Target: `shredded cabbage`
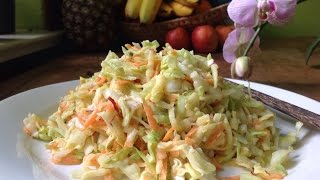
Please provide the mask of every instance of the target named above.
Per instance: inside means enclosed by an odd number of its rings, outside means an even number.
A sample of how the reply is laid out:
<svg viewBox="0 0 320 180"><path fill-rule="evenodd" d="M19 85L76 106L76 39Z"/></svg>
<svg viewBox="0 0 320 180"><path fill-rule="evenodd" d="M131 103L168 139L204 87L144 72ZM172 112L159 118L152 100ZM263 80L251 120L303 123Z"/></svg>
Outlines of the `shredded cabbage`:
<svg viewBox="0 0 320 180"><path fill-rule="evenodd" d="M102 69L89 78L81 78L78 86L61 99L57 111L48 117L47 122L34 114L29 114L24 120L24 129L27 134L37 139L48 141L47 147L51 153L53 162L57 164L82 164L81 168L72 174L72 178L77 179L189 179L216 179L217 173L224 163L233 162L233 164L247 169L251 173L238 175L239 179L250 179L254 180L275 178L280 179L286 175L285 163L289 155L293 151L292 146L297 140L298 134L302 124L297 122L296 132L281 136L275 125L275 115L260 102L253 99L244 93L242 85L236 85L229 83L222 78L218 76L218 68L210 54L206 57L194 55L192 51L172 49L168 44L157 54L157 49L159 45L156 41L145 41L140 43L126 44L122 49L124 53L121 57L110 51L105 60L101 63Z"/></svg>

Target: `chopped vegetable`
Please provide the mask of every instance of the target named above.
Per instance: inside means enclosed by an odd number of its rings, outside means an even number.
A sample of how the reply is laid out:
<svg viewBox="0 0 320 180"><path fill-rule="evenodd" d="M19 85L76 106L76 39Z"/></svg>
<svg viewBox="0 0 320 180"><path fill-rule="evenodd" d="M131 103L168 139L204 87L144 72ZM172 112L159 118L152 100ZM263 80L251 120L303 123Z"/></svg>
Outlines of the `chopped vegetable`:
<svg viewBox="0 0 320 180"><path fill-rule="evenodd" d="M102 70L96 73L90 78L80 78L80 85L63 97L56 112L44 120L34 114L30 114L23 120L25 133L37 139L48 141L47 147L51 154L51 159L53 163L66 165L81 164L81 168L72 173L72 178L79 179L221 179L235 180L250 179L254 180L263 179L282 179L287 175L285 163L292 151L302 124L297 122L296 131L285 135L280 135L279 130L275 128L275 115L260 102L253 99L243 92L243 86L230 84L218 76L218 67L210 55L202 57L184 49L178 50L172 49L168 44L157 54L157 49L159 45L156 41L145 41L140 44L135 43L123 47L123 55L119 57L111 51L101 64ZM250 173L220 178L216 177L217 171L222 170L223 164L231 161L235 165L247 169Z"/></svg>

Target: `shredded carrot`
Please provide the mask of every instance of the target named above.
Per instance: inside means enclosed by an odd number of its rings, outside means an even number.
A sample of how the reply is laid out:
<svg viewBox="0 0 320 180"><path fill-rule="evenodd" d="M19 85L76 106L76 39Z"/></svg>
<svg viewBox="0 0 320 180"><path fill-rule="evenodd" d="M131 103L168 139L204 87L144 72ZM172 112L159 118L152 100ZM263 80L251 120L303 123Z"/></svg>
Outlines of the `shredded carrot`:
<svg viewBox="0 0 320 180"><path fill-rule="evenodd" d="M134 83L136 83L140 84L141 82L141 80L140 79L136 79L135 78Z"/></svg>
<svg viewBox="0 0 320 180"><path fill-rule="evenodd" d="M122 79L118 79L117 82L118 85L123 86L129 85L128 84L132 81Z"/></svg>
<svg viewBox="0 0 320 180"><path fill-rule="evenodd" d="M240 176L231 176L227 177L223 177L217 179L221 180L240 180Z"/></svg>
<svg viewBox="0 0 320 180"><path fill-rule="evenodd" d="M133 46L129 44L125 44L125 47L128 49L137 50L141 49L135 46Z"/></svg>
<svg viewBox="0 0 320 180"><path fill-rule="evenodd" d="M121 111L120 110L117 104L113 98L109 97L108 96L108 100L112 103L113 107L117 112L120 117L122 117Z"/></svg>
<svg viewBox="0 0 320 180"><path fill-rule="evenodd" d="M66 102L61 102L59 105L60 109L62 112L66 110L67 110L68 106Z"/></svg>
<svg viewBox="0 0 320 180"><path fill-rule="evenodd" d="M92 125L96 127L100 127L107 126L107 125L103 119L101 118L99 118L99 119L92 124Z"/></svg>
<svg viewBox="0 0 320 180"><path fill-rule="evenodd" d="M140 62L132 62L131 64L136 67L141 67L139 66L147 65L147 61L144 61Z"/></svg>
<svg viewBox="0 0 320 180"><path fill-rule="evenodd" d="M166 158L162 160L163 165L161 170L159 180L166 180L167 178L166 179L167 175L167 170L168 162L168 158Z"/></svg>
<svg viewBox="0 0 320 180"><path fill-rule="evenodd" d="M135 54L131 57L134 58L141 58L142 60L143 56L140 54Z"/></svg>
<svg viewBox="0 0 320 180"><path fill-rule="evenodd" d="M85 124L85 119L84 121L83 116L78 114L77 117L80 123L83 125Z"/></svg>
<svg viewBox="0 0 320 180"><path fill-rule="evenodd" d="M207 141L206 146L209 146L216 142L223 132L224 131L224 127L222 123L221 123L219 124L218 124L216 128L213 131L209 137Z"/></svg>
<svg viewBox="0 0 320 180"><path fill-rule="evenodd" d="M152 77L153 77L159 74L160 72L160 66L161 64L159 60L155 60L154 63L154 68L153 66L154 72L154 73Z"/></svg>
<svg viewBox="0 0 320 180"><path fill-rule="evenodd" d="M129 126L133 128L137 129L139 125L139 122L133 118L133 119L130 120Z"/></svg>
<svg viewBox="0 0 320 180"><path fill-rule="evenodd" d="M189 145L194 145L194 140L188 137L185 138L185 143Z"/></svg>
<svg viewBox="0 0 320 180"><path fill-rule="evenodd" d="M285 178L284 177L282 174L278 173L271 173L268 175L264 175L263 178L267 180L277 180Z"/></svg>
<svg viewBox="0 0 320 180"><path fill-rule="evenodd" d="M253 120L251 124L253 128L254 127L259 126L261 123L261 121L257 119L256 119L254 120Z"/></svg>
<svg viewBox="0 0 320 180"><path fill-rule="evenodd" d="M157 160L162 160L166 158L167 158L167 154L165 150L161 149L158 149L157 152L156 157L157 155Z"/></svg>
<svg viewBox="0 0 320 180"><path fill-rule="evenodd" d="M101 152L102 154L106 154L108 152L107 149L103 149Z"/></svg>
<svg viewBox="0 0 320 180"><path fill-rule="evenodd" d="M147 145L141 137L138 137L134 144L138 149L142 151L143 150L147 149Z"/></svg>
<svg viewBox="0 0 320 180"><path fill-rule="evenodd" d="M102 84L106 81L106 77L102 76L98 76L96 80L96 82L99 86L104 85Z"/></svg>
<svg viewBox="0 0 320 180"><path fill-rule="evenodd" d="M96 120L97 116L97 112L95 111L94 111L85 122L84 124L84 128L86 128L93 124L94 124L94 123Z"/></svg>
<svg viewBox="0 0 320 180"><path fill-rule="evenodd" d="M80 159L76 158L76 156L72 155L67 155L67 156L57 159L58 158L51 157L51 161L56 164L65 165L76 165L81 163L83 161Z"/></svg>
<svg viewBox="0 0 320 180"><path fill-rule="evenodd" d="M26 127L23 127L23 130L27 135L32 136L32 132Z"/></svg>
<svg viewBox="0 0 320 180"><path fill-rule="evenodd" d="M147 103L143 103L143 107L146 113L147 119L150 126L153 130L158 130L159 128L158 124L157 124L156 120L153 115L153 111L152 110Z"/></svg>
<svg viewBox="0 0 320 180"><path fill-rule="evenodd" d="M165 99L166 97L166 101L171 103L176 101L178 97L176 96L178 95L172 94L166 94Z"/></svg>
<svg viewBox="0 0 320 180"><path fill-rule="evenodd" d="M213 163L218 171L223 169L221 164L214 158L211 158L212 165Z"/></svg>
<svg viewBox="0 0 320 180"><path fill-rule="evenodd" d="M213 79L209 78L211 79L205 79L208 84L213 85Z"/></svg>
<svg viewBox="0 0 320 180"><path fill-rule="evenodd" d="M99 155L95 155L90 161L91 165L96 166L94 167L99 167L100 165L98 161L98 159Z"/></svg>
<svg viewBox="0 0 320 180"><path fill-rule="evenodd" d="M133 147L134 144L137 138L133 139L134 140L129 140L128 137L130 136L127 136L127 138L124 144L124 147Z"/></svg>
<svg viewBox="0 0 320 180"><path fill-rule="evenodd" d="M185 76L184 79L185 80L192 84L193 84L193 79L188 76Z"/></svg>
<svg viewBox="0 0 320 180"><path fill-rule="evenodd" d="M47 148L51 150L56 149L58 147L58 143L55 141L51 141L53 142L48 143Z"/></svg>
<svg viewBox="0 0 320 180"><path fill-rule="evenodd" d="M103 111L104 107L105 109L107 105L107 102L99 101L97 105L97 111L99 112Z"/></svg>
<svg viewBox="0 0 320 180"><path fill-rule="evenodd" d="M180 152L178 151L170 151L170 156L174 158L178 158L180 156Z"/></svg>
<svg viewBox="0 0 320 180"><path fill-rule="evenodd" d="M121 148L119 144L115 139L113 142L113 144L111 150L113 151L117 151L120 147Z"/></svg>
<svg viewBox="0 0 320 180"><path fill-rule="evenodd" d="M166 141L170 140L171 137L174 131L174 129L172 126L167 132L162 140L162 141Z"/></svg>
<svg viewBox="0 0 320 180"><path fill-rule="evenodd" d="M105 177L104 180L115 180L112 174L112 172L108 173Z"/></svg>
<svg viewBox="0 0 320 180"><path fill-rule="evenodd" d="M196 132L198 128L197 126L193 126L186 135L186 137L191 138Z"/></svg>
<svg viewBox="0 0 320 180"><path fill-rule="evenodd" d="M145 162L137 162L136 165L137 163L138 167L140 167L141 168L146 166Z"/></svg>

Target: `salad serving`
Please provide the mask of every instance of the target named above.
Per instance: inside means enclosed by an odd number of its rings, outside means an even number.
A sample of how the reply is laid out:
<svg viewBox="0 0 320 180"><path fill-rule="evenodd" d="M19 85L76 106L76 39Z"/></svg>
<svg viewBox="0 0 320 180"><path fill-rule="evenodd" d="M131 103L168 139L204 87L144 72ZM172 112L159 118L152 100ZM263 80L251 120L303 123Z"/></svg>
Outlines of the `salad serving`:
<svg viewBox="0 0 320 180"><path fill-rule="evenodd" d="M297 136L302 125L299 121L296 125L296 131L282 136L275 126L275 114L267 109L265 105L244 93L242 85L236 85L229 83L222 78L218 76L218 68L210 54L206 57L195 55L192 51L172 49L168 44L160 51L156 52L159 45L156 41L144 41L140 43L126 44L123 48L123 54L120 58L114 52L109 52L105 60L101 63L102 69L89 78L80 78L80 84L61 99L57 110L45 120L34 114L29 114L24 120L24 132L36 139L47 141L46 147L51 154L51 161L56 164L70 165L81 164L81 168L75 171L69 176L73 179L157 179L161 180L172 179L282 179L287 175L285 164L289 154L293 151L292 145L297 141ZM219 177L216 173L224 168L225 164L244 168L248 171L235 176L225 177Z"/></svg>

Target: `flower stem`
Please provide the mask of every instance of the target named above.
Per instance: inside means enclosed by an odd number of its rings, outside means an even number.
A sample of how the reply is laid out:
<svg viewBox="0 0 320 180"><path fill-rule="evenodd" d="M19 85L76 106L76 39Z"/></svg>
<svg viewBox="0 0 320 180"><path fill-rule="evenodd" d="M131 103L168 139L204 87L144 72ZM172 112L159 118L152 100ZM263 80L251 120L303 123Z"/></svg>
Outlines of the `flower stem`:
<svg viewBox="0 0 320 180"><path fill-rule="evenodd" d="M306 1L308 0L298 0L297 3L298 4Z"/></svg>
<svg viewBox="0 0 320 180"><path fill-rule="evenodd" d="M252 47L260 32L267 23L268 22L265 22L263 23L258 26L254 35L251 39L245 50L243 54L243 56L247 56L248 54L248 53Z"/></svg>

